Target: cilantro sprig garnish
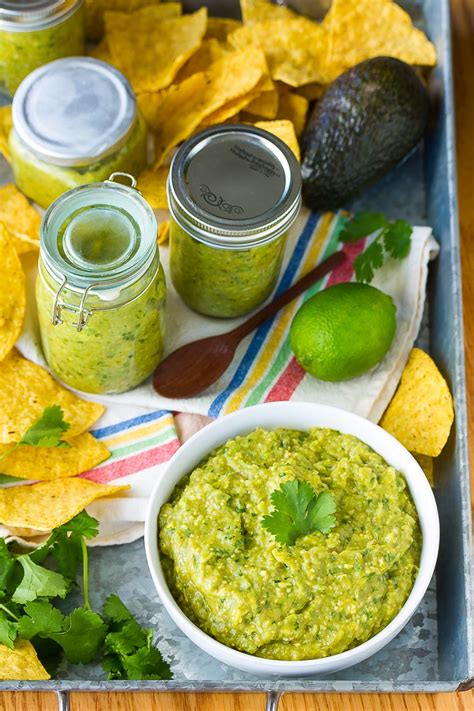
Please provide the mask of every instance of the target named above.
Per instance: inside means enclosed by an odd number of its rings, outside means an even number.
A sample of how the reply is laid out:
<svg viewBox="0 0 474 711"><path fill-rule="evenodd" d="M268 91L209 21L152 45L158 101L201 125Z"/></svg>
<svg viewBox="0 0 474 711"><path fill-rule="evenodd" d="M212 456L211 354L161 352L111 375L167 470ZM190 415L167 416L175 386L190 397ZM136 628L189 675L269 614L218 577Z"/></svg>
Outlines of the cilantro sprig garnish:
<svg viewBox="0 0 474 711"><path fill-rule="evenodd" d="M105 639L104 649L105 653L102 662L103 669L108 673L108 679L168 679L172 677L169 666L163 659L158 649L152 645L153 633L152 628L142 628L135 619L117 595L112 594L106 600L104 606L104 616L108 623L109 631Z"/></svg>
<svg viewBox="0 0 474 711"><path fill-rule="evenodd" d="M345 242L356 242L365 237L375 236L367 248L355 258L354 265L355 274L358 281L369 283L373 280L375 270L383 266L389 257L399 260L406 258L410 251L413 228L405 221L400 219L389 221L382 213L370 212L358 212L346 222L340 234L340 241Z"/></svg>
<svg viewBox="0 0 474 711"><path fill-rule="evenodd" d="M13 649L17 639L31 640L40 658L50 673L54 673L63 655L72 664L85 664L99 658L111 679L168 679L172 677L169 667L153 643L153 630L143 629L116 595L111 595L106 601L103 615L91 608L89 592L87 539L92 539L98 534L98 522L83 510L69 522L53 530L45 542L28 554L14 554L4 540L0 537L0 643ZM84 605L65 615L56 605L56 600L65 598L69 591L78 584L76 578L81 566Z"/></svg>
<svg viewBox="0 0 474 711"><path fill-rule="evenodd" d="M334 497L326 490L317 495L309 483L297 480L282 483L280 488L272 493L271 501L275 508L272 514L263 517L262 525L275 536L276 540L283 545L294 546L297 538L318 531L326 535L336 524L336 519L334 515L336 508Z"/></svg>
<svg viewBox="0 0 474 711"><path fill-rule="evenodd" d="M51 448L56 447L66 448L70 446L67 442L62 439L62 435L70 428L70 424L65 422L62 409L57 405L53 405L45 408L40 418L34 422L17 443L0 455L0 460L8 456L20 446L45 447Z"/></svg>

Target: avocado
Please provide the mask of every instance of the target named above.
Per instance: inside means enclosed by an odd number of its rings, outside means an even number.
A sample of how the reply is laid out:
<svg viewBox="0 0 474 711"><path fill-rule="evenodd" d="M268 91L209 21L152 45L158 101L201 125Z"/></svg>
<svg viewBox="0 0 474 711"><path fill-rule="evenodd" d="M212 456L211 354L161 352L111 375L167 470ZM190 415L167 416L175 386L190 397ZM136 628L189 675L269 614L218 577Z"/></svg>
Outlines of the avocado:
<svg viewBox="0 0 474 711"><path fill-rule="evenodd" d="M428 92L413 68L400 60L388 57L378 57L360 63L339 76L328 88L320 102L316 104L302 139L303 199L311 209L328 210L340 207L349 199L357 195L388 172L408 154L422 138L428 121L430 105Z"/></svg>

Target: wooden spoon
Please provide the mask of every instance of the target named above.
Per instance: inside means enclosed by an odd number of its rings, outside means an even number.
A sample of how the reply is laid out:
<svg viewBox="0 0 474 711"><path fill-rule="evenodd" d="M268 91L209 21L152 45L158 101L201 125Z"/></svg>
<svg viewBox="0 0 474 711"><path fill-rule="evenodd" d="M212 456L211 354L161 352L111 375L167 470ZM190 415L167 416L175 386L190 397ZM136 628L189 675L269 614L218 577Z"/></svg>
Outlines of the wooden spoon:
<svg viewBox="0 0 474 711"><path fill-rule="evenodd" d="M186 398L196 395L209 387L223 374L230 364L240 341L313 284L342 264L347 258L343 252L339 251L329 257L308 273L291 287L236 328L226 333L194 341L179 348L165 358L155 370L153 381L154 390L162 396L170 398Z"/></svg>

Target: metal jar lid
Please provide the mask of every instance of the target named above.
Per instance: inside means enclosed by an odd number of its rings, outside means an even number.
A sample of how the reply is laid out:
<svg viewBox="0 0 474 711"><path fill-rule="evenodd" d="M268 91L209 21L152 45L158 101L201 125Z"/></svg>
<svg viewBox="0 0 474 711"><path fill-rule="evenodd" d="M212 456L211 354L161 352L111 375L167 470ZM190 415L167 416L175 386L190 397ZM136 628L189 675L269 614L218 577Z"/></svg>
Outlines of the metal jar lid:
<svg viewBox="0 0 474 711"><path fill-rule="evenodd" d="M64 20L76 10L79 6L83 4L83 0L1 0L0 5L0 29L19 32L44 29Z"/></svg>
<svg viewBox="0 0 474 711"><path fill-rule="evenodd" d="M276 238L288 229L296 218L301 205L301 175L299 163L291 150L283 141L266 131L245 125L227 125L209 128L184 143L173 159L168 180L168 199L171 212L176 222L198 240L217 246L231 248L244 248Z"/></svg>
<svg viewBox="0 0 474 711"><path fill-rule="evenodd" d="M136 122L136 99L130 84L120 72L105 62L88 57L70 57L53 61L35 70L24 79L14 95L12 109L14 129L29 150L42 160L60 166L76 166L92 164L109 155L123 145Z"/></svg>

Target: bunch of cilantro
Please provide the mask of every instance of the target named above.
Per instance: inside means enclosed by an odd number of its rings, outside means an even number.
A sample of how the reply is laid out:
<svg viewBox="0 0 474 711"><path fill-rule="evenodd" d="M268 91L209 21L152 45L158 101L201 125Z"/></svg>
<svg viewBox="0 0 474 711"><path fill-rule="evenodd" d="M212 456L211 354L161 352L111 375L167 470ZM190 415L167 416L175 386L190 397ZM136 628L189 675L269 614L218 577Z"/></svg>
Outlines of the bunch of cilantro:
<svg viewBox="0 0 474 711"><path fill-rule="evenodd" d="M102 615L91 609L89 596L88 555L86 540L94 538L98 532L98 521L83 511L68 522L54 529L44 543L30 553L14 554L3 538L0 538L0 643L12 649L18 639L30 640L47 671L53 676L63 658L74 664L86 664L100 658L109 679L170 679L170 668L152 642L153 630L141 627L117 595L111 595L106 599ZM27 431L20 440L0 456L0 460L22 446L43 447L69 447L62 437L70 426L64 419L62 410L57 404L44 409L42 415ZM77 576L81 568L82 574L84 605L65 615L58 605L73 589L78 587Z"/></svg>
<svg viewBox="0 0 474 711"><path fill-rule="evenodd" d="M50 674L54 674L63 658L74 664L86 664L100 658L109 679L168 679L172 677L169 667L152 641L153 631L141 627L117 595L110 595L105 602L102 614L91 609L89 596L87 539L93 539L98 533L98 522L83 510L69 522L53 530L46 541L30 553L14 554L4 540L0 538L0 642L13 649L16 639L31 640L41 661ZM77 585L77 575L82 568L84 605L65 615L58 605Z"/></svg>

